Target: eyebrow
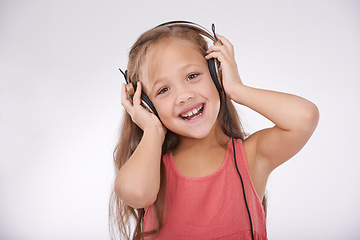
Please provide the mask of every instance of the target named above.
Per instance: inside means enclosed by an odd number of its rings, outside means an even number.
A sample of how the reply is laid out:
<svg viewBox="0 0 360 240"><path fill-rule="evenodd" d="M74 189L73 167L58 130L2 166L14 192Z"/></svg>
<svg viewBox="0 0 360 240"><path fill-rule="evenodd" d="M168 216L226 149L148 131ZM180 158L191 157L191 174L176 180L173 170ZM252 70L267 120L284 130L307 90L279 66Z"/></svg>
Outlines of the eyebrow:
<svg viewBox="0 0 360 240"><path fill-rule="evenodd" d="M163 77L161 78L157 78L151 86L150 91L152 93L156 85L166 80L167 78L168 77ZM188 64L187 64L179 68L178 70L184 70L193 66L198 67L203 67L201 66L203 65L194 63L190 63Z"/></svg>

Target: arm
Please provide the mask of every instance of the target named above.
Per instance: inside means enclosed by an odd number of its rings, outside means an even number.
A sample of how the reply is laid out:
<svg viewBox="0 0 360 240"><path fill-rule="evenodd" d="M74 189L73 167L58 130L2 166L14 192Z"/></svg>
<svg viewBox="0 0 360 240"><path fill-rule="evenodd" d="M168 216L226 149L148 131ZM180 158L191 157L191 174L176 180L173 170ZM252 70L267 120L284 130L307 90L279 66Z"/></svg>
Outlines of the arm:
<svg viewBox="0 0 360 240"><path fill-rule="evenodd" d="M131 156L118 172L115 179L115 192L125 203L134 208L144 208L150 205L156 200L160 185L160 167L162 143L164 141L166 130L162 125L155 115L150 113L140 105L141 84L138 84L138 88L133 99L133 104L127 99L124 84L122 90L122 104L135 122L144 132L143 136L137 148Z"/></svg>
<svg viewBox="0 0 360 240"><path fill-rule="evenodd" d="M230 97L236 102L244 105L259 113L273 122L276 125L272 128L262 130L250 136L248 140L253 144L257 161L263 161L262 165L269 174L274 169L296 154L306 143L317 126L319 115L317 107L312 103L300 97L288 94L248 87L239 83L233 85Z"/></svg>
<svg viewBox="0 0 360 240"><path fill-rule="evenodd" d="M293 95L271 91L252 88L242 84L234 57L234 50L232 45L228 40L223 37L218 35L223 44L222 46L214 45L208 50L206 58L216 57L221 63L224 90L231 99L238 103L246 106L266 117L276 125L273 128L265 129L255 133L248 138L244 143L244 147L248 148L250 164L261 171L264 176L268 175L271 171L292 157L303 147L310 137L315 129L318 122L319 114L317 107L312 103L302 98Z"/></svg>

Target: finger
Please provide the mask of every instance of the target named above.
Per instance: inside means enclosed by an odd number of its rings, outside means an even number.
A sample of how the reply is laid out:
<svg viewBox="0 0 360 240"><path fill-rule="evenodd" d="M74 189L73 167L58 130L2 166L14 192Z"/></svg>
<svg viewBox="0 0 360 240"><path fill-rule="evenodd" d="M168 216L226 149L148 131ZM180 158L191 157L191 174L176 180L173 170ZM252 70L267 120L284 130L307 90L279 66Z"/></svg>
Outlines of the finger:
<svg viewBox="0 0 360 240"><path fill-rule="evenodd" d="M209 53L215 51L220 51L220 45L214 45L210 46L206 52L207 53Z"/></svg>
<svg viewBox="0 0 360 240"><path fill-rule="evenodd" d="M123 84L125 83L121 84L121 103L125 103L128 99L127 97L128 93L127 95L125 84Z"/></svg>
<svg viewBox="0 0 360 240"><path fill-rule="evenodd" d="M212 52L205 56L205 57L207 60L213 58L219 59L217 60L221 63L223 63L226 59L223 53L221 52Z"/></svg>
<svg viewBox="0 0 360 240"><path fill-rule="evenodd" d="M224 36L217 34L216 33L217 38L221 41L223 45L233 47L232 43L226 38Z"/></svg>
<svg viewBox="0 0 360 240"><path fill-rule="evenodd" d="M230 53L234 54L234 47L230 41L224 37L220 35L216 34L218 38L227 49L229 49Z"/></svg>
<svg viewBox="0 0 360 240"><path fill-rule="evenodd" d="M122 84L121 99L121 103L123 107L124 107L127 112L129 112L132 106L132 104L129 100L127 95L125 84Z"/></svg>
<svg viewBox="0 0 360 240"><path fill-rule="evenodd" d="M234 48L232 46L220 45L212 45L206 52L207 54L214 51L221 51L225 53L230 56L233 56L234 54Z"/></svg>
<svg viewBox="0 0 360 240"><path fill-rule="evenodd" d="M208 54L212 52L222 52L227 54L231 54L231 53L227 47L223 45L214 45L210 47L206 52L206 54Z"/></svg>
<svg viewBox="0 0 360 240"><path fill-rule="evenodd" d="M122 98L126 99L130 101L132 104L132 99L127 90L126 84L124 82L121 87L121 94Z"/></svg>
<svg viewBox="0 0 360 240"><path fill-rule="evenodd" d="M134 106L139 106L141 103L141 97L142 85L140 81L137 82L137 87L135 93L133 97L133 102Z"/></svg>

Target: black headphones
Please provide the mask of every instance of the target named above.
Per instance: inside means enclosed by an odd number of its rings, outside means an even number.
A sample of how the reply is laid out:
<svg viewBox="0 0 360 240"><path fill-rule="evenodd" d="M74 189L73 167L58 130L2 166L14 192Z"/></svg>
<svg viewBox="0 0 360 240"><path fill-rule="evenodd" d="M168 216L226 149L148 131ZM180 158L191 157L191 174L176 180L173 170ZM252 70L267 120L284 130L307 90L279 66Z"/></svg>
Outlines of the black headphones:
<svg viewBox="0 0 360 240"><path fill-rule="evenodd" d="M208 30L201 26L192 22L184 21L171 21L159 25L154 28L165 26L170 28L173 27L186 27L194 30L200 34L212 40L214 45L222 43L217 39L215 32L215 26L213 23L212 26L213 35ZM243 180L240 172L237 165L234 140L231 121L230 116L227 105L226 94L224 94L225 105L228 117L231 134L232 145L233 147L234 161L236 169L240 178L245 204L249 218L252 239L254 240L254 232L253 227L252 220L249 207L247 202ZM219 93L223 91L222 84L222 79L221 68L218 60L213 58L207 60L209 70L213 81ZM141 96L141 105L145 108L159 117L157 112L153 104L148 96L142 91ZM132 99L136 89L136 83L131 82L127 74L127 69L124 73L121 69L119 69L124 76L126 83L126 90Z"/></svg>
<svg viewBox="0 0 360 240"><path fill-rule="evenodd" d="M194 30L199 33L199 34L212 40L214 45L222 43L217 39L215 32L215 26L216 25L212 24L212 28L213 34L203 27L195 23L187 21L171 21L159 25L153 28L154 29L160 27L170 27L168 28L177 27L185 27ZM222 91L222 77L220 65L219 60L212 58L207 60L209 71L212 79L219 93ZM141 96L141 105L152 113L159 117L154 105L144 91L142 91ZM132 98L136 90L136 83L134 83L128 78L127 69L124 73L121 69L119 69L124 76L126 83L126 89L130 97Z"/></svg>

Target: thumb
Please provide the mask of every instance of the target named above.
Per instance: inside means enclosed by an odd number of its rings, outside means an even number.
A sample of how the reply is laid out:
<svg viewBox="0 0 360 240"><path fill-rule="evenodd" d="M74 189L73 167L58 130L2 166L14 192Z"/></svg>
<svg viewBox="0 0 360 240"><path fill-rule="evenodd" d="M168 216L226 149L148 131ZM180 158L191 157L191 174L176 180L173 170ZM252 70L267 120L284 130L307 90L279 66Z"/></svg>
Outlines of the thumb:
<svg viewBox="0 0 360 240"><path fill-rule="evenodd" d="M141 97L142 85L140 81L138 81L137 84L136 90L133 98L133 102L134 106L139 106L141 103Z"/></svg>

